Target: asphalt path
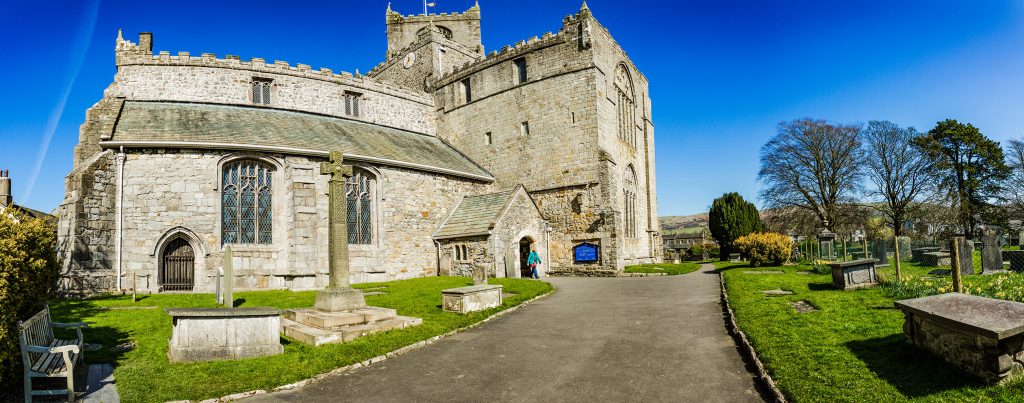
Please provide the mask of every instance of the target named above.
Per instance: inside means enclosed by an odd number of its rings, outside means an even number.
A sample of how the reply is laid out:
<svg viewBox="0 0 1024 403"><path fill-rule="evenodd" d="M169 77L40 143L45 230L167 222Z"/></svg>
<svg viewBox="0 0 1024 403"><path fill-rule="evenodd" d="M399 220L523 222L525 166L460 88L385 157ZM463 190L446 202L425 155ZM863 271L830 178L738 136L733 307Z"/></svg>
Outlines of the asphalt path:
<svg viewBox="0 0 1024 403"><path fill-rule="evenodd" d="M406 402L435 401L511 401L518 402L577 401L601 402L610 401L733 402L762 401L752 376L726 330L719 301L719 277L710 264L700 270L686 275L638 278L546 278L557 288L554 294L476 328L452 336L417 351L295 389L256 396L246 401L260 402L329 401Z"/></svg>

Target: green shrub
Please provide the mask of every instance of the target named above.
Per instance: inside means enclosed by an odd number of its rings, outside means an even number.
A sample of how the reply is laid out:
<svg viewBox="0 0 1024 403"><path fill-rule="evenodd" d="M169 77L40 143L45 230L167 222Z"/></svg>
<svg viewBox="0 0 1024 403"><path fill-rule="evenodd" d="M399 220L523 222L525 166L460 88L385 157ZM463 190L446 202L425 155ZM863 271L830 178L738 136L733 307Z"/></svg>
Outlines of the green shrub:
<svg viewBox="0 0 1024 403"><path fill-rule="evenodd" d="M55 254L56 234L53 225L41 219L33 219L8 209L0 214L0 330L0 384L13 385L21 385L21 362L18 341L17 322L27 318L41 310L48 298L55 288L59 274L59 265Z"/></svg>
<svg viewBox="0 0 1024 403"><path fill-rule="evenodd" d="M764 231L764 224L755 205L746 201L736 192L725 194L721 197L714 200L709 211L709 229L712 236L720 246L720 260L726 260L729 254L740 251L734 241L741 236L756 232Z"/></svg>
<svg viewBox="0 0 1024 403"><path fill-rule="evenodd" d="M736 238L735 244L739 249L742 254L748 258L752 266L758 266L766 264L775 265L781 265L789 260L793 247L792 240L787 236L776 233L753 233Z"/></svg>

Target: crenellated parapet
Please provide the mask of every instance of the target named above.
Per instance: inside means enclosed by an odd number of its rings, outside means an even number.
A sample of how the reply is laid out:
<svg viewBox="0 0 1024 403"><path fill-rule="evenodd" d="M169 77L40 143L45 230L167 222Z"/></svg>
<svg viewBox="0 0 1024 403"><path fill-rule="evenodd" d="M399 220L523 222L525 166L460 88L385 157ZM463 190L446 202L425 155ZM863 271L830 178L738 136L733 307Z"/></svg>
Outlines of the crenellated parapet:
<svg viewBox="0 0 1024 403"><path fill-rule="evenodd" d="M340 84L399 97L423 103L431 103L430 98L425 94L385 83L378 82L358 72L352 73L346 71L336 72L326 66L315 69L310 65L300 63L293 65L286 61L276 60L269 62L264 58L254 57L246 61L235 55L227 55L221 59L212 53L203 53L198 56L191 55L190 52L182 51L172 54L168 51L152 52L152 33L141 33L137 44L123 38L119 30L115 48L115 63L118 68L126 66L181 66L218 68L250 71L256 73L274 74L322 81Z"/></svg>
<svg viewBox="0 0 1024 403"><path fill-rule="evenodd" d="M576 43L581 50L589 49L591 45L591 38L590 31L593 25L590 11L584 2L580 11L575 14L564 17L560 30L555 33L547 32L539 37L535 36L527 40L522 40L512 45L507 45L498 50L493 51L477 61L469 62L456 67L450 71L442 72L442 75L433 81L432 88L439 88L464 78L488 67L517 58L525 54L544 48L569 42Z"/></svg>

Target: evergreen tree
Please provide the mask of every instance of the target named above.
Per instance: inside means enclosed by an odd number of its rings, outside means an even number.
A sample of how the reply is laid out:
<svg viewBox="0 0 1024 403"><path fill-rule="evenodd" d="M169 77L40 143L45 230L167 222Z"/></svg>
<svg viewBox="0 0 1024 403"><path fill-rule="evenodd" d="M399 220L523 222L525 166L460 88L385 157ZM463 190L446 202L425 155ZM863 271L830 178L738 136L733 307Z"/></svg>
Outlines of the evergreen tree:
<svg viewBox="0 0 1024 403"><path fill-rule="evenodd" d="M741 236L754 232L764 231L764 226L757 209L752 203L746 201L736 192L725 194L721 197L714 200L709 213L709 228L712 236L718 243L720 247L720 258L724 260L730 254L739 251L735 248L734 241Z"/></svg>

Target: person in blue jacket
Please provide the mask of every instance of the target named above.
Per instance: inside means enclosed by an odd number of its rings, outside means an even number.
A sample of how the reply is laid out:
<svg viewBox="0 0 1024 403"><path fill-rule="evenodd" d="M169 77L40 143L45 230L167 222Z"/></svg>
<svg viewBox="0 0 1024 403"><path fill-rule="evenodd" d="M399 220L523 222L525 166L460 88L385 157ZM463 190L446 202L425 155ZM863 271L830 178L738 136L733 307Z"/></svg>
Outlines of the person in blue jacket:
<svg viewBox="0 0 1024 403"><path fill-rule="evenodd" d="M535 279L539 279L539 276L537 268L538 265L541 264L541 260L536 250L531 250L528 256L527 263L530 267L532 271L532 277Z"/></svg>

